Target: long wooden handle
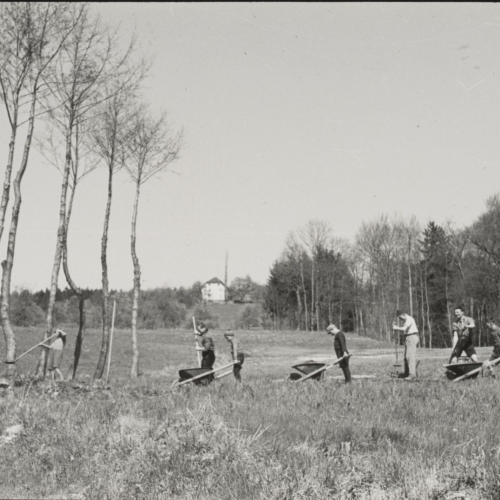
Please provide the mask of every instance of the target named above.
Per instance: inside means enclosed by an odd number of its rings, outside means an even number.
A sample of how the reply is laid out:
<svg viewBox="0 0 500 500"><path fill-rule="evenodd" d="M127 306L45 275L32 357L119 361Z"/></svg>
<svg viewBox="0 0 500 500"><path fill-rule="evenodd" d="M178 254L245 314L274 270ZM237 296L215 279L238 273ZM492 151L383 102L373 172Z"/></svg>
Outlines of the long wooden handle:
<svg viewBox="0 0 500 500"><path fill-rule="evenodd" d="M197 355L198 365L200 368L202 364L201 358L201 354L198 350L197 332L195 316L192 317L193 323L194 332L195 338L195 346Z"/></svg>
<svg viewBox="0 0 500 500"><path fill-rule="evenodd" d="M111 360L112 348L113 339L114 327L115 320L116 304L116 299L113 304L112 320L110 336L110 340L107 364L106 381L106 385L108 382Z"/></svg>
<svg viewBox="0 0 500 500"><path fill-rule="evenodd" d="M50 347L45 345L43 346L41 345L48 341L55 336L59 334L58 333L57 331L56 333L46 339L45 339L21 355L16 359L15 358L14 363L16 362L24 356L36 348L40 346L45 347Z"/></svg>
<svg viewBox="0 0 500 500"><path fill-rule="evenodd" d="M481 372L479 371L483 370L483 366L480 367L457 378L453 380L453 382L457 382L469 377L475 374ZM499 363L500 362L500 358L497 358L497 359L491 362L490 366L493 366Z"/></svg>
<svg viewBox="0 0 500 500"><path fill-rule="evenodd" d="M236 364L240 364L240 361L234 361L230 363L221 367L217 368L188 379L178 384L180 386L190 382L192 382L196 380L216 372L230 367Z"/></svg>
<svg viewBox="0 0 500 500"><path fill-rule="evenodd" d="M299 382L306 380L319 373L327 370L331 368L339 363L344 359L348 359L353 355L349 354L346 356L344 356L336 361L330 365L320 368L312 372L306 376L301 378L296 381Z"/></svg>

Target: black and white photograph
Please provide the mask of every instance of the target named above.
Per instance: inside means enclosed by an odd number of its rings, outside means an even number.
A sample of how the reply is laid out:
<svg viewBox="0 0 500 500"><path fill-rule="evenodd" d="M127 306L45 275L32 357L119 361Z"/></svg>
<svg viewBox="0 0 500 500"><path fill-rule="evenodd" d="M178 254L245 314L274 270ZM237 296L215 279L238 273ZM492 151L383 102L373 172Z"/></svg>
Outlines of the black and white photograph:
<svg viewBox="0 0 500 500"><path fill-rule="evenodd" d="M500 500L500 4L483 2L0 2L0 499L67 500Z"/></svg>

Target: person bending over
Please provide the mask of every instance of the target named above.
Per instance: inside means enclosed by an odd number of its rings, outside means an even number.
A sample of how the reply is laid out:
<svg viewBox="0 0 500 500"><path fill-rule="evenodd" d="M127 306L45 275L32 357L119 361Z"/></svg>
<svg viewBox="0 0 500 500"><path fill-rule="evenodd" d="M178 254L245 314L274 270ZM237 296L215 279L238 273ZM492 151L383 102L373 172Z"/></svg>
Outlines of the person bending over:
<svg viewBox="0 0 500 500"><path fill-rule="evenodd" d="M64 377L59 367L61 363L63 352L66 342L66 333L59 329L55 331L58 335L52 344L47 348L51 350L50 351L48 365L48 369L52 380L55 380L55 375L59 376L59 380L64 381Z"/></svg>

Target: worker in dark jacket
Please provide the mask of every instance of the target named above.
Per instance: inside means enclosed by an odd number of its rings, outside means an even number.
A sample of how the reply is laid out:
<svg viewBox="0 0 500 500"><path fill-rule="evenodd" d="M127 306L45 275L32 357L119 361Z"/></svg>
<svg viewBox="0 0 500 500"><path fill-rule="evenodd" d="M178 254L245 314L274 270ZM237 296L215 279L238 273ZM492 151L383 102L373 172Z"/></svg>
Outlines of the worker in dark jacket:
<svg viewBox="0 0 500 500"><path fill-rule="evenodd" d="M212 337L207 334L209 330L204 323L200 323L197 327L197 335L196 339L197 343L197 351L201 351L202 356L202 360L201 367L203 368L212 369L216 358L214 350L214 343ZM201 347L198 342L198 338L200 339Z"/></svg>
<svg viewBox="0 0 500 500"><path fill-rule="evenodd" d="M334 335L334 348L336 355L338 359L343 358L339 365L342 370L344 374L346 384L351 382L351 375L349 367L349 354L347 349L345 336L343 332L337 328L334 324L330 324L326 331L328 335Z"/></svg>

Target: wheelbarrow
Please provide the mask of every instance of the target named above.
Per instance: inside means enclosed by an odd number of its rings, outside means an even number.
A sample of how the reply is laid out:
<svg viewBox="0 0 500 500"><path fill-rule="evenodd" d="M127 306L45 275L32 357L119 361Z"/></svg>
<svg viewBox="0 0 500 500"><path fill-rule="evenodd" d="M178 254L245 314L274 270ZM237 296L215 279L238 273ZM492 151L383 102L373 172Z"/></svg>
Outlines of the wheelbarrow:
<svg viewBox="0 0 500 500"><path fill-rule="evenodd" d="M444 365L447 370L447 375L453 382L457 382L462 380L466 378L476 378L478 375L485 367L484 363L456 363L458 364ZM492 367L499 363L500 363L500 358L498 358L489 363L489 366ZM451 373L458 376L449 376L448 374Z"/></svg>
<svg viewBox="0 0 500 500"><path fill-rule="evenodd" d="M313 379L319 381L323 379L324 374L324 370L318 372L319 369L324 367L327 365L324 363L318 363L314 361L308 361L303 363L292 366L302 374L296 373L291 373L289 378L294 381L299 380L303 376L300 374L308 375L314 372L317 372L316 374L311 377Z"/></svg>
<svg viewBox="0 0 500 500"><path fill-rule="evenodd" d="M481 362L470 362L466 363L459 363L443 365L446 370L446 374L447 378L454 381L459 379L462 380L462 378L476 378L481 370L483 363Z"/></svg>
<svg viewBox="0 0 500 500"><path fill-rule="evenodd" d="M213 381L224 377L233 373L232 367L236 364L240 364L240 361L234 361L221 367L213 369L196 367L194 368L183 369L179 370L179 379L172 384L172 387L184 385L188 383L193 383L196 385L207 385ZM223 372L223 370L227 370L230 367L230 371Z"/></svg>
<svg viewBox="0 0 500 500"><path fill-rule="evenodd" d="M325 371L340 363L343 359L351 357L353 355L349 354L348 355L338 359L336 361L329 365L322 363L317 363L313 361L307 362L299 365L295 365L292 367L298 369L304 373L303 377L299 374L293 372L290 376L290 380L297 382L301 382L313 378L316 380L321 380L321 377ZM313 367L308 365L312 365L317 365ZM307 372L303 370L310 370ZM298 367L302 367L299 369Z"/></svg>

